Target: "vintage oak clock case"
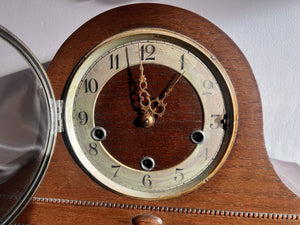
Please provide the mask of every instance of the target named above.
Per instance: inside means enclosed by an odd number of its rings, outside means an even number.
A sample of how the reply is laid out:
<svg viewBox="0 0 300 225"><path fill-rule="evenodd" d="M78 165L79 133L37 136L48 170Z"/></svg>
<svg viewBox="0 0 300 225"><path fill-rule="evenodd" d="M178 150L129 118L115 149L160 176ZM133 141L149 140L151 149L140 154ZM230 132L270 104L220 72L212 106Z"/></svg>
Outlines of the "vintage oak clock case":
<svg viewBox="0 0 300 225"><path fill-rule="evenodd" d="M261 104L257 85L248 62L233 41L212 23L193 13L171 6L156 4L136 4L120 7L103 13L87 22L71 35L57 52L47 72L55 94L59 131L52 159L44 178L32 199L17 219L16 223L33 224L219 224L299 224L300 200L285 187L275 173L269 160L264 146ZM201 164L195 157L198 146ZM102 153L105 160L93 160ZM207 95L220 96L208 100ZM83 107L90 104L89 111ZM162 182L157 190L155 184ZM168 171L173 169L174 174L170 175ZM113 176L108 175L110 168ZM198 171L202 163L204 168Z"/></svg>

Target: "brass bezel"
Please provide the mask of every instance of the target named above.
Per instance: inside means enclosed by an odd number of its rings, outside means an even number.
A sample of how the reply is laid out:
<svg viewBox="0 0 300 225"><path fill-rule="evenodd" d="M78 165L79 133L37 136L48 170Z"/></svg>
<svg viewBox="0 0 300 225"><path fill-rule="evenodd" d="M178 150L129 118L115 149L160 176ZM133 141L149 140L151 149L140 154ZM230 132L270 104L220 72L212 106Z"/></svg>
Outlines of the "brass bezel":
<svg viewBox="0 0 300 225"><path fill-rule="evenodd" d="M173 198L192 191L212 178L225 162L234 144L238 126L238 106L236 97L233 86L227 73L221 64L212 53L211 53L203 46L190 38L176 32L164 29L154 28L140 28L122 32L111 37L102 42L85 55L82 60L78 65L73 72L71 81L67 86L67 91L65 96L64 113L64 125L67 138L73 151L73 155L78 163L82 168L90 177L110 190L129 197L147 200L159 200ZM134 191L119 189L111 180L104 176L95 177L95 168L88 168L85 166L89 163L80 149L80 145L77 143L74 144L74 140L77 140L75 133L72 119L73 109L72 107L77 88L74 84L79 84L82 77L76 75L79 73L86 74L80 70L88 70L85 65L91 65L98 56L92 56L100 48L104 52L110 49L112 43L115 43L124 38L130 38L136 36L137 35L157 35L159 38L170 37L181 43L185 43L184 46L191 52L196 51L197 56L206 64L213 73L222 88L224 98L228 112L231 115L229 121L230 125L228 129L226 130L227 134L220 148L224 149L220 155L219 152L213 163L208 166L214 168L205 173L204 174L204 179L198 180L199 175L190 182L189 183L188 188L172 191L171 194L163 194L159 193L147 195L139 191ZM121 165L125 167L127 165Z"/></svg>

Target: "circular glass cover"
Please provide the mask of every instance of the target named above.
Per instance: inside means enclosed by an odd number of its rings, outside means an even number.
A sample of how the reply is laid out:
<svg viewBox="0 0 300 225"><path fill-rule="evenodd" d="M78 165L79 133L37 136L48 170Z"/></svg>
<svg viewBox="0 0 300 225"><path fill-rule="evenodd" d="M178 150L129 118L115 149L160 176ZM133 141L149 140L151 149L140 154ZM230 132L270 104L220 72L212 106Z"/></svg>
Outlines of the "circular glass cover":
<svg viewBox="0 0 300 225"><path fill-rule="evenodd" d="M0 50L1 54L0 67L0 166L0 224L11 223L30 199L41 180L49 162L53 146L55 141L56 129L56 116L54 108L55 101L44 70L42 66L22 42L4 28L0 26Z"/></svg>

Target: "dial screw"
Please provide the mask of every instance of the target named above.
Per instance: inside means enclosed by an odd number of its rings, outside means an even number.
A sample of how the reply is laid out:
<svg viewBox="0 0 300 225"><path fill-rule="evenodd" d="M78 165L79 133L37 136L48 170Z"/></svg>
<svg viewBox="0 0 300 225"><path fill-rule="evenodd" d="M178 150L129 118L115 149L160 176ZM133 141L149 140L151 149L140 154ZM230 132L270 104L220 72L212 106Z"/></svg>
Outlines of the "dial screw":
<svg viewBox="0 0 300 225"><path fill-rule="evenodd" d="M91 135L94 140L98 141L102 141L106 139L107 134L106 130L102 127L96 127L91 131Z"/></svg>
<svg viewBox="0 0 300 225"><path fill-rule="evenodd" d="M200 144L204 142L205 140L205 135L203 131L199 130L196 130L192 132L190 136L191 143L192 141L195 144Z"/></svg>
<svg viewBox="0 0 300 225"><path fill-rule="evenodd" d="M146 156L142 158L140 162L140 165L142 169L146 171L150 171L155 167L155 163L154 159L148 156Z"/></svg>

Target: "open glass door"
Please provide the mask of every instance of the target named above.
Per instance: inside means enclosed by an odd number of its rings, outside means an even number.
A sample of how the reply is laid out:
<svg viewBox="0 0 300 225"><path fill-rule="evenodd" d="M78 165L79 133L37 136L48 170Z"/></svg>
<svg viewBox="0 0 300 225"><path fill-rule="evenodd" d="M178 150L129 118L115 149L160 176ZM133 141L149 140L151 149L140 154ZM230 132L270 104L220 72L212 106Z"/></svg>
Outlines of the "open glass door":
<svg viewBox="0 0 300 225"><path fill-rule="evenodd" d="M0 131L0 224L4 224L12 222L28 202L37 188L46 170L50 160L55 142L57 130L56 121L55 99L45 71L43 67L33 55L29 49L16 37L7 30L0 26Z"/></svg>

